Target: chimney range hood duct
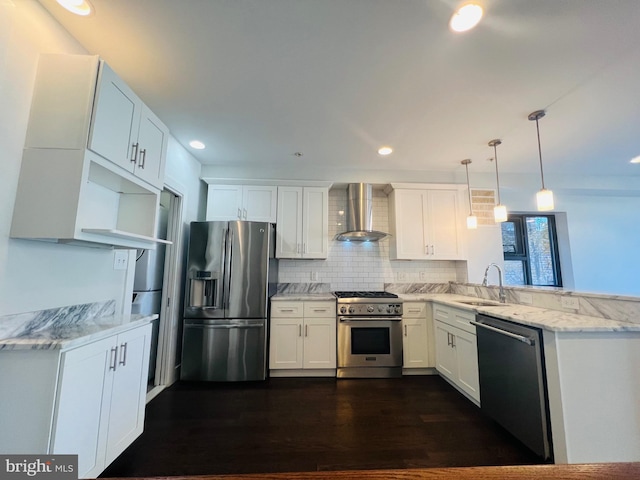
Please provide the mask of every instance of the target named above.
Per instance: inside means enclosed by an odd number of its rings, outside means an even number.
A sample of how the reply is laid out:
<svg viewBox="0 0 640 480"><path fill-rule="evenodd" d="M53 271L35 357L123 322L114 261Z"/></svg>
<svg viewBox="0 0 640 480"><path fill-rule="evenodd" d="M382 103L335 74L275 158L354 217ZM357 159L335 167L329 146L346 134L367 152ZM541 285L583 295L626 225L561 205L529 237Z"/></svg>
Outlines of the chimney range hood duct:
<svg viewBox="0 0 640 480"><path fill-rule="evenodd" d="M348 184L347 195L346 222L347 231L341 233L336 235L335 239L341 241L354 241L358 242L377 241L387 237L387 233L376 231L372 229L372 196L372 185L363 183Z"/></svg>

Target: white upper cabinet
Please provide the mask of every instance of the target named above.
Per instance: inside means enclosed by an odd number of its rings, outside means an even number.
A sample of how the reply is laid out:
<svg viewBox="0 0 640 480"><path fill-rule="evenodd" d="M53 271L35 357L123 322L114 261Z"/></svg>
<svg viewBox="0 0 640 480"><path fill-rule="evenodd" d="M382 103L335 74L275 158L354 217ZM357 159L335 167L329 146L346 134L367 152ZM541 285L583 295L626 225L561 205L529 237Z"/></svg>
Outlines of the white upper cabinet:
<svg viewBox="0 0 640 480"><path fill-rule="evenodd" d="M88 145L90 149L160 189L162 188L164 179L164 166L169 130L115 73L109 66L101 62L96 98Z"/></svg>
<svg viewBox="0 0 640 480"><path fill-rule="evenodd" d="M25 144L11 230L11 237L52 240L67 243L114 246L128 248L154 248L159 239L154 238L160 190L163 186L165 158L169 132L163 124L98 56L82 55L44 54L40 56Z"/></svg>
<svg viewBox="0 0 640 480"><path fill-rule="evenodd" d="M276 258L285 258L326 259L328 254L328 188L322 187L294 187L284 186L278 188L278 200L276 234Z"/></svg>
<svg viewBox="0 0 640 480"><path fill-rule="evenodd" d="M277 197L277 186L247 185L232 185L210 184L208 190L206 217L206 221L222 221L235 220L258 221L276 223Z"/></svg>
<svg viewBox="0 0 640 480"><path fill-rule="evenodd" d="M394 187L389 196L390 202L390 224L392 236L390 242L390 259L449 260L465 259L464 240L461 227L460 203L460 189L456 186L429 186L429 188L420 188L427 186L415 185L410 188Z"/></svg>

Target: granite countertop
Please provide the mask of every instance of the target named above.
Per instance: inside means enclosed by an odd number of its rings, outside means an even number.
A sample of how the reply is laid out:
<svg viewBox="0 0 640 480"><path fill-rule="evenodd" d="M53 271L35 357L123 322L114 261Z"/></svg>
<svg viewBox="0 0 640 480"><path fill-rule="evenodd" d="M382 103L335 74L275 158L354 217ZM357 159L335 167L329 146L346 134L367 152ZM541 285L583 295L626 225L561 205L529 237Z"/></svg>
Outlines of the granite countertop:
<svg viewBox="0 0 640 480"><path fill-rule="evenodd" d="M158 314L148 315L137 315L114 315L98 317L79 321L66 321L58 319L54 322L42 322L38 325L31 324L16 332L9 338L0 339L0 350L34 349L39 350L57 350L73 348L97 340L146 324L157 318Z"/></svg>
<svg viewBox="0 0 640 480"><path fill-rule="evenodd" d="M296 293L278 293L271 297L271 301L335 301L336 297L332 293L328 292L324 293L311 293L300 292Z"/></svg>
<svg viewBox="0 0 640 480"><path fill-rule="evenodd" d="M518 304L501 304L490 300L485 300L496 305L497 306L476 306L459 303L463 301L486 301L482 298L451 294L399 294L404 301L434 301L454 307L461 308L503 319L555 332L640 332L640 324L612 320L594 316L580 315L573 313Z"/></svg>

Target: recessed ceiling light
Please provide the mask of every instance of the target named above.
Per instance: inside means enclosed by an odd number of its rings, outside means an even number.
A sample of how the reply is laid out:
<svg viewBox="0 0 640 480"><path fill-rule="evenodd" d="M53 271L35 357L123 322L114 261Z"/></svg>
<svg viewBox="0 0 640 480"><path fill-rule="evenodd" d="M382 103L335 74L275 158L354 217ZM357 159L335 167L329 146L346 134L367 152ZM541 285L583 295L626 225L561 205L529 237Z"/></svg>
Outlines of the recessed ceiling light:
<svg viewBox="0 0 640 480"><path fill-rule="evenodd" d="M57 0L58 3L64 8L70 12L82 16L87 16L91 14L93 10L92 6L88 0Z"/></svg>
<svg viewBox="0 0 640 480"><path fill-rule="evenodd" d="M198 140L192 140L189 144L192 148L200 150L205 149L205 144L202 142Z"/></svg>
<svg viewBox="0 0 640 480"><path fill-rule="evenodd" d="M480 21L483 15L483 10L481 6L473 3L469 3L464 5L455 12L451 18L449 25L452 30L456 32L465 32L475 27Z"/></svg>
<svg viewBox="0 0 640 480"><path fill-rule="evenodd" d="M388 146L383 146L378 149L378 154L385 156L391 154L393 151L394 150L390 147Z"/></svg>
<svg viewBox="0 0 640 480"><path fill-rule="evenodd" d="M635 157L630 160L630 163L639 164L640 164L640 155Z"/></svg>

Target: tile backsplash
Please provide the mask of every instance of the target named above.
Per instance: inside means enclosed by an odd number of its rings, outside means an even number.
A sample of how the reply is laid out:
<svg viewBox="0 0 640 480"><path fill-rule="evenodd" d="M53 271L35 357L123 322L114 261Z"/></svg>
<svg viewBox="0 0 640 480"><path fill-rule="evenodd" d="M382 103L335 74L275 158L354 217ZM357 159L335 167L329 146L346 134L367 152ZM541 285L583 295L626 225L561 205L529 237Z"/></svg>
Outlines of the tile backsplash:
<svg viewBox="0 0 640 480"><path fill-rule="evenodd" d="M346 211L347 199L346 189L336 188L329 191L329 251L327 260L280 260L278 282L283 283L302 283L317 282L330 284L331 290L383 290L385 285L391 283L429 283L466 282L466 262L460 261L394 261L389 259L389 238L375 243L342 242L333 240L334 236L343 230L345 221L344 215L339 213ZM373 189L373 229L389 233L388 197L382 190Z"/></svg>

